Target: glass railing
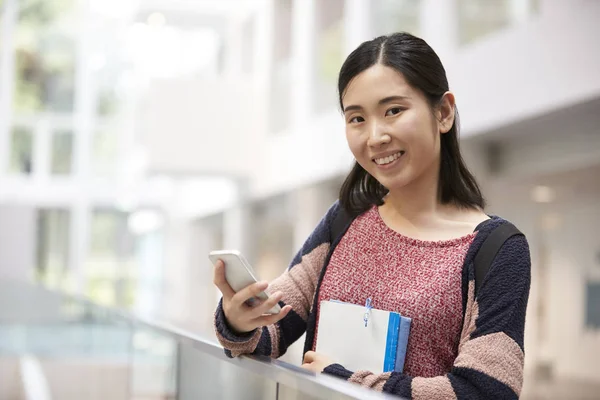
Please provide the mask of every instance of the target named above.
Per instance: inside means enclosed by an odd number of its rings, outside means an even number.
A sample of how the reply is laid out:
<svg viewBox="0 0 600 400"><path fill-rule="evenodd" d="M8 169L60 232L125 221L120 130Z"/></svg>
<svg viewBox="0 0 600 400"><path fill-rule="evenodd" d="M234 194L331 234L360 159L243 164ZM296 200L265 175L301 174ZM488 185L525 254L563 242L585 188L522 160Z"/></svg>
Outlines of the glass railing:
<svg viewBox="0 0 600 400"><path fill-rule="evenodd" d="M189 332L158 322L137 318L122 311L101 307L86 300L54 292L41 287L22 283L0 281L0 399L127 399L131 400L172 399L184 400L191 399L278 399L282 400L311 399L398 399L329 376L313 374L293 365L265 357L244 356L234 359L227 358L218 344Z"/></svg>

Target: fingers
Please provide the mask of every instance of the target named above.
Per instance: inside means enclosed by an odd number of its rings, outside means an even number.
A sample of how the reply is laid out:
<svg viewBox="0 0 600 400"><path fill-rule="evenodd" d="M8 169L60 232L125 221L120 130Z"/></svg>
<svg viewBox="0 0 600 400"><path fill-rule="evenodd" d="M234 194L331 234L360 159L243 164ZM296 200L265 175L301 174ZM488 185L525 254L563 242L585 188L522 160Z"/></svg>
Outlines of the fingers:
<svg viewBox="0 0 600 400"><path fill-rule="evenodd" d="M225 298L229 299L233 297L235 293L228 283L225 276L225 265L222 260L218 260L216 264L215 264L213 281Z"/></svg>
<svg viewBox="0 0 600 400"><path fill-rule="evenodd" d="M244 303L249 299L255 297L262 292L268 287L268 283L263 281L264 282L259 282L249 285L243 289L233 295L232 301L236 304L240 305Z"/></svg>
<svg viewBox="0 0 600 400"><path fill-rule="evenodd" d="M263 315L268 313L274 306L276 306L283 296L282 292L276 292L267 299L268 300L263 301L252 309L252 317L257 318Z"/></svg>
<svg viewBox="0 0 600 400"><path fill-rule="evenodd" d="M316 353L313 351L309 351L305 353L303 362L306 364L308 364L312 363L315 359Z"/></svg>
<svg viewBox="0 0 600 400"><path fill-rule="evenodd" d="M253 322L255 322L257 326L267 326L278 322L286 316L290 312L292 308L290 305L285 305L282 309L278 314L270 315L263 315L255 319Z"/></svg>

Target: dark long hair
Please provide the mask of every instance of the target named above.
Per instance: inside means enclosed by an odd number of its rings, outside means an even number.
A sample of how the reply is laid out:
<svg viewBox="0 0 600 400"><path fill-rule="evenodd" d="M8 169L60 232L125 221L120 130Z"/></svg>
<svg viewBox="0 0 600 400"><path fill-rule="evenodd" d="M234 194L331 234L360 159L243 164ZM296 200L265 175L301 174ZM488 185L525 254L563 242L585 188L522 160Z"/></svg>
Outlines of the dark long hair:
<svg viewBox="0 0 600 400"><path fill-rule="evenodd" d="M348 56L341 68L338 81L339 102L343 111L342 98L350 81L363 71L376 64L381 64L392 68L401 73L410 85L424 94L432 108L438 106L444 94L449 88L445 70L439 58L432 48L423 40L410 34L402 32L386 36L381 36L363 43ZM450 130L441 137L439 182L438 191L439 201L443 204L452 203L462 208L485 208L485 202L475 178L467 168L459 150L459 122L458 111L455 109L455 120ZM367 210L373 205L381 205L388 190L356 162L354 166L342 185L339 197L340 203L349 214L356 216Z"/></svg>

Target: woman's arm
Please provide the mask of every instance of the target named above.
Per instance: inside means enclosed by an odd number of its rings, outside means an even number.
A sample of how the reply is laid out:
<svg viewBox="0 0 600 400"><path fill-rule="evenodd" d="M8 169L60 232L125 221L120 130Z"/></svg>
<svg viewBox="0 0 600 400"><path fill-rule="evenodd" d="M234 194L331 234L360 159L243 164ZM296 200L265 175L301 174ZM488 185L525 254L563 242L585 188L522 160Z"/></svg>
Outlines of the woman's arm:
<svg viewBox="0 0 600 400"><path fill-rule="evenodd" d="M531 264L528 243L524 236L515 236L507 241L498 253L486 278L477 299L473 302L474 280L469 281L469 300L458 355L450 372L444 376L429 378L411 377L401 373L374 374L367 371L350 372L338 364L329 365L323 372L343 378L368 387L414 399L518 399L523 381L524 349L523 344L525 317L531 278Z"/></svg>
<svg viewBox="0 0 600 400"><path fill-rule="evenodd" d="M218 340L225 349L226 354L231 357L235 357L241 354L257 354L269 356L276 358L284 354L289 346L299 338L306 330L306 324L312 305L319 275L331 246L330 231L331 222L339 210L337 201L329 210L306 241L286 271L269 285L267 293L283 292L283 297L279 303L282 307L286 305L291 305L292 309L285 317L278 322L241 335L233 331L226 321L221 300L215 314L215 328Z"/></svg>

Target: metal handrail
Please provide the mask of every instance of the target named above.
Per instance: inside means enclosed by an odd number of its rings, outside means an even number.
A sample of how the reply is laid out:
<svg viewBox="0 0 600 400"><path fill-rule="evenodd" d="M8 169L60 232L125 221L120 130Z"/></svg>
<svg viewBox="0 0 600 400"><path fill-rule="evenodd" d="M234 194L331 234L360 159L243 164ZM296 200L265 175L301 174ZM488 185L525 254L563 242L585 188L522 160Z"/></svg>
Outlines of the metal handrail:
<svg viewBox="0 0 600 400"><path fill-rule="evenodd" d="M399 397L379 392L350 383L340 379L322 374L312 373L292 364L280 360L262 356L245 355L233 359L226 356L222 348L217 342L211 341L168 323L138 316L121 309L102 306L82 296L55 291L39 286L25 283L25 285L46 291L49 294L91 309L109 319L118 319L126 321L130 324L147 327L163 336L171 338L179 344L179 349L183 346L189 346L198 351L222 361L230 363L247 372L318 398L332 398L339 394L356 399L371 399L375 400L392 399L397 400ZM0 323L7 322L0 319Z"/></svg>

